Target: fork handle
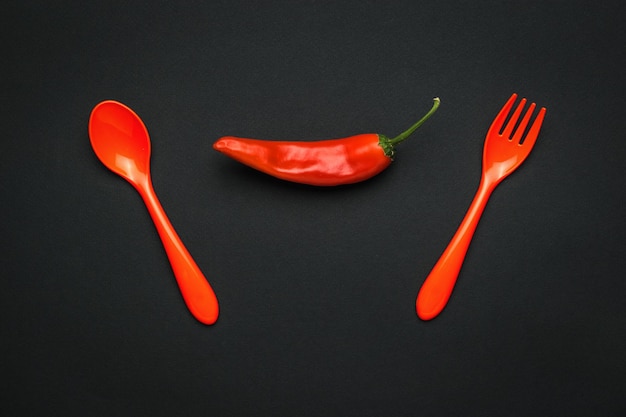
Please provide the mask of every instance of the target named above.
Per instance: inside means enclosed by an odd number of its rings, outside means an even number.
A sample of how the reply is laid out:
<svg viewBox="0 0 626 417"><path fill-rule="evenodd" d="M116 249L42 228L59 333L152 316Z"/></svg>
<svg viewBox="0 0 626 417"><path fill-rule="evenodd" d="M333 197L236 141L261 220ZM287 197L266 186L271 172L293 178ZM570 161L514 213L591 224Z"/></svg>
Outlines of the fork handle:
<svg viewBox="0 0 626 417"><path fill-rule="evenodd" d="M419 317L423 320L430 320L437 316L446 305L451 295L461 268L470 243L487 202L495 186L483 178L476 194L464 218L452 239L421 287L416 300L416 310Z"/></svg>

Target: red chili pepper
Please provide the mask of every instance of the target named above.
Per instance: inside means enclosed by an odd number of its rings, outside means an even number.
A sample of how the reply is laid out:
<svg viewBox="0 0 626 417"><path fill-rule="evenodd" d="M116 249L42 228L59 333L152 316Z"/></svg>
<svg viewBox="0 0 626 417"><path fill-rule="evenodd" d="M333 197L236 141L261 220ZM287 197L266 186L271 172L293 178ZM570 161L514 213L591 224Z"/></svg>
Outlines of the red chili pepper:
<svg viewBox="0 0 626 417"><path fill-rule="evenodd" d="M304 142L282 141L272 141L224 136L214 143L213 148L238 161L262 172L284 180L318 186L332 186L355 183L368 179L381 172L391 164L394 154L394 147L408 137L436 111L440 103L439 98L435 98L431 110L417 122L404 132L392 139L380 134L362 134L340 139Z"/></svg>

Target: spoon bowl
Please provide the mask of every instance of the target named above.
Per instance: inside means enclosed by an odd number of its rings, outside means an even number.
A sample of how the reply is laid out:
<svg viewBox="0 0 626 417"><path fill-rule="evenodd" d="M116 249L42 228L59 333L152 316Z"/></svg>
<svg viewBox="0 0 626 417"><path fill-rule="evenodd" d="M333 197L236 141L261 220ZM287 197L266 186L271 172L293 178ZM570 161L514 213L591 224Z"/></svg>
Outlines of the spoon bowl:
<svg viewBox="0 0 626 417"><path fill-rule="evenodd" d="M134 183L133 179L137 179L143 175L149 175L150 167L151 145L148 132L142 121L130 108L116 101L104 101L96 106L92 112L89 124L89 131L92 148L102 163L115 173Z"/></svg>
<svg viewBox="0 0 626 417"><path fill-rule="evenodd" d="M193 316L202 323L209 325L216 322L219 312L218 302L213 290L182 242L166 215L154 191L151 180L150 167L151 144L148 132L143 122L135 112L123 104L111 99L97 104L92 111L89 122L89 134L92 148L99 159L106 167L132 184L142 197L153 220L163 244L184 300Z"/></svg>

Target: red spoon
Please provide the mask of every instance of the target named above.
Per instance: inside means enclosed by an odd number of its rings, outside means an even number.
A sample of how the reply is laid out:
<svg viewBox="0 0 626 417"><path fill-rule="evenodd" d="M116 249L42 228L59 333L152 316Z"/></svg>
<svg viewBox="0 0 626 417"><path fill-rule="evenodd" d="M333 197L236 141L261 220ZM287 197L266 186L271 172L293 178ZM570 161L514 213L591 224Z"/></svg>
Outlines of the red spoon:
<svg viewBox="0 0 626 417"><path fill-rule="evenodd" d="M100 161L108 168L131 183L142 197L153 220L163 244L184 299L190 311L198 321L208 325L215 323L219 313L218 301L212 288L187 250L168 219L153 189L149 167L151 151L151 146L148 131L139 116L128 107L116 101L103 101L93 108L89 122L89 134L92 147Z"/></svg>

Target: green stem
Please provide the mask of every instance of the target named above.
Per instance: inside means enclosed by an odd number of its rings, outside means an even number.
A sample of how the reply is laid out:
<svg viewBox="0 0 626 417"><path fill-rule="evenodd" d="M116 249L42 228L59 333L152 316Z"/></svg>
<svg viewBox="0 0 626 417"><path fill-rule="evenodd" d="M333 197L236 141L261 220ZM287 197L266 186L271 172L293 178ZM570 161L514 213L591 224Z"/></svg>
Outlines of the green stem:
<svg viewBox="0 0 626 417"><path fill-rule="evenodd" d="M440 98L433 98L433 105L431 109L418 121L416 123L393 139L389 139L389 145L394 146L408 138L411 134L425 122L431 115L435 113L440 104Z"/></svg>

